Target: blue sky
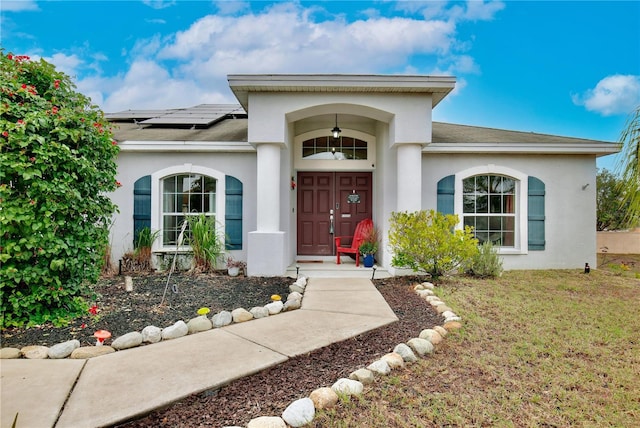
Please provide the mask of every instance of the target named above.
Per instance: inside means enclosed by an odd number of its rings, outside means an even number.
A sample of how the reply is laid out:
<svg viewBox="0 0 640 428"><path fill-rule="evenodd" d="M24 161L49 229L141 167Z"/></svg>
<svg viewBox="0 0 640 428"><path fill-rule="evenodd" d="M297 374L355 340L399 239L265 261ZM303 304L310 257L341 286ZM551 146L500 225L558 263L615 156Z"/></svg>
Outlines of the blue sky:
<svg viewBox="0 0 640 428"><path fill-rule="evenodd" d="M535 1L472 1L468 2L402 1L168 1L164 0L124 1L3 1L0 5L0 41L6 52L44 58L74 78L80 91L87 95L106 112L145 108L181 108L198 104L237 102L229 90L226 75L234 73L341 73L454 75L457 79L457 89L435 108L433 120L616 142L629 114L640 102L640 1ZM614 168L614 155L599 159L599 167Z"/></svg>

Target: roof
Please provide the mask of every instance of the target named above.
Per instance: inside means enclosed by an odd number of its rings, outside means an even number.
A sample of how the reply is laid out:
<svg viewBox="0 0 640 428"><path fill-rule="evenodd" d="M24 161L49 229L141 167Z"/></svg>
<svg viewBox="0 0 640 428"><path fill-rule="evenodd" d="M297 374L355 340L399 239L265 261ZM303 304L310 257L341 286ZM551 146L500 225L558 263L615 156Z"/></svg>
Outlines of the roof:
<svg viewBox="0 0 640 428"><path fill-rule="evenodd" d="M211 143L221 147L240 147L234 143L248 144L248 117L241 105L227 104L220 105L204 104L184 109L148 110L131 110L115 113L106 114L107 119L113 123L115 139L120 142L131 142L140 150L144 144L149 145L155 143L168 148L167 142L188 143ZM600 156L615 153L620 150L620 145L609 142L536 133L436 122L432 123L432 141L423 150L428 153L572 153L593 154ZM186 147L174 144L174 148ZM194 144L188 146L195 150Z"/></svg>

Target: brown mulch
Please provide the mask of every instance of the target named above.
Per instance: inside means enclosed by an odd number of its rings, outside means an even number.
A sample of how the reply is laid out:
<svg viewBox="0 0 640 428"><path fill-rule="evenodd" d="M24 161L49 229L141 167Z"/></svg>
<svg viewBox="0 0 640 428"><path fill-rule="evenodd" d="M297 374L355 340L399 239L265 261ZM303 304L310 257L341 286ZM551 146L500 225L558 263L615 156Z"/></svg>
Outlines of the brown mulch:
<svg viewBox="0 0 640 428"><path fill-rule="evenodd" d="M395 346L417 336L421 330L440 324L443 319L430 306L413 292L413 285L423 280L419 277L396 277L373 282L399 318L398 322L289 360L277 366L236 381L219 389L207 391L186 398L164 409L157 410L139 419L116 425L120 427L218 427L238 425L244 426L252 419L259 416L279 416L291 402L307 396L316 388L332 385L335 381L372 362L381 356L392 351ZM106 329L112 332L114 337L132 331L141 331L146 325L167 326L179 319L186 321L195 316L198 308L208 306L212 313L243 307L247 309L268 303L272 294L280 294L285 299L293 279L280 277L231 277L219 275L203 275L179 274L172 277L166 296L167 303L159 307L166 283L166 276L155 274L134 276L134 293L125 292L123 277L106 278L102 280L96 290L102 295L95 301L99 311L97 316L88 316L64 328L43 327L24 330L15 329L2 331L2 346L23 346L29 344L43 344L50 345L76 337L85 345L94 343L92 336L95 329Z"/></svg>

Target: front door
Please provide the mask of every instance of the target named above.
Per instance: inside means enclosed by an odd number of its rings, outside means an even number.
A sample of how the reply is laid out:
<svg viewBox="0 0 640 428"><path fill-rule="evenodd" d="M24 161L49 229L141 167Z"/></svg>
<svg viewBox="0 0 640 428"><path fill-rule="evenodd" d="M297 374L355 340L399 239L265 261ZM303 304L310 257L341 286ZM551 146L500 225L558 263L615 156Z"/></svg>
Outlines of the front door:
<svg viewBox="0 0 640 428"><path fill-rule="evenodd" d="M297 183L298 187L297 204L297 255L315 255L330 256L335 254L334 241L334 236L352 236L359 221L368 218L372 218L372 172L299 172ZM348 245L350 241L343 243Z"/></svg>

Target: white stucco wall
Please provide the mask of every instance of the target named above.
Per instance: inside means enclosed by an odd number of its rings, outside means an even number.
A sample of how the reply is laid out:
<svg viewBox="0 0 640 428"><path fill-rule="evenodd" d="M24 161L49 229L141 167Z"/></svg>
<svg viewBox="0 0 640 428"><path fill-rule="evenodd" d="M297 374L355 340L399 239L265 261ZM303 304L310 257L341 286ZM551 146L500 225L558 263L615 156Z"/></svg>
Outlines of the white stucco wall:
<svg viewBox="0 0 640 428"><path fill-rule="evenodd" d="M472 167L492 165L504 166L538 178L544 182L546 187L545 204L545 235L546 245L544 251L528 251L528 254L504 255L503 260L505 269L572 268L582 268L586 262L595 267L596 255L596 235L595 226L596 220L595 189L596 165L594 156L542 155L507 155L445 154L423 154L423 209L435 209L437 204L437 182L444 177Z"/></svg>
<svg viewBox="0 0 640 428"><path fill-rule="evenodd" d="M231 252L235 259L246 260L246 253L247 233L256 227L255 203L256 199L256 153L200 153L196 152L184 153L168 152L164 153L152 152L129 152L125 149L117 156L118 170L117 178L123 185L110 196L114 203L118 206L120 211L114 218L114 222L111 229L111 238L112 259L116 266L119 259L128 251L133 250L133 210L134 184L136 180L144 176L149 175L166 168L182 166L186 164L212 169L224 174L233 176L243 183L243 249ZM224 197L224 188L218 190L218 197ZM151 206L153 210L160 208Z"/></svg>

